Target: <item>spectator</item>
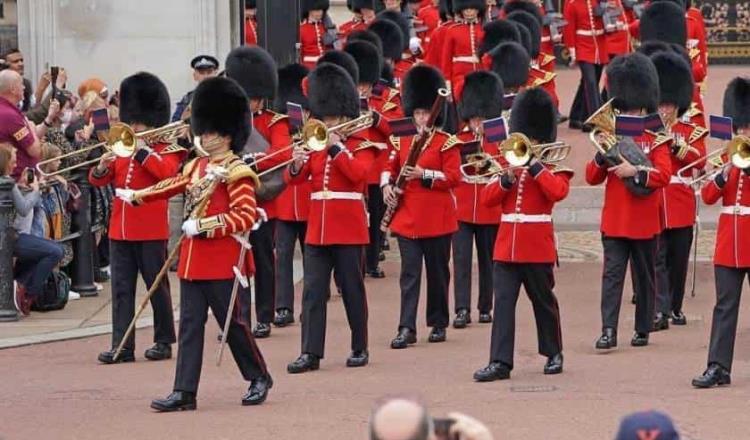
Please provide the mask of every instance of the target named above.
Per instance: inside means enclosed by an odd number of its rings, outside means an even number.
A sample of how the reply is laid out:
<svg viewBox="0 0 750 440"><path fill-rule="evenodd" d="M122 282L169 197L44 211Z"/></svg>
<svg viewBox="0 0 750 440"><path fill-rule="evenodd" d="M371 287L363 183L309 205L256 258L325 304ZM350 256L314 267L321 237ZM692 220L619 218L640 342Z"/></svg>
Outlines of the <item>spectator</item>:
<svg viewBox="0 0 750 440"><path fill-rule="evenodd" d="M206 79L216 76L219 68L219 62L215 57L208 55L198 55L191 60L190 65L193 70L193 79L197 84ZM193 91L191 89L176 105L175 110L171 118L171 122L182 120L190 117L190 104L192 99Z"/></svg>
<svg viewBox="0 0 750 440"><path fill-rule="evenodd" d="M634 413L624 418L621 423L615 440L679 440L680 436L676 430L670 417L663 413L655 411L649 411Z"/></svg>
<svg viewBox="0 0 750 440"><path fill-rule="evenodd" d="M26 167L33 168L41 155L41 145L36 135L36 127L25 118L18 106L24 95L24 87L23 78L14 70L8 69L0 72L0 142L8 142L17 149L18 158L16 167L11 174L14 178L18 176Z"/></svg>
<svg viewBox="0 0 750 440"><path fill-rule="evenodd" d="M51 93L51 71L46 71L40 78L34 93L34 103L30 110L43 101L48 92ZM56 87L59 92L66 88L67 80L67 71L61 67L58 72L56 83Z"/></svg>
<svg viewBox="0 0 750 440"><path fill-rule="evenodd" d="M18 48L11 48L5 52L2 56L9 69L16 72L22 79L24 87L23 94L18 103L20 110L25 113L27 111L34 105L33 98L33 88L31 83L28 79L23 78L24 72L24 57Z"/></svg>

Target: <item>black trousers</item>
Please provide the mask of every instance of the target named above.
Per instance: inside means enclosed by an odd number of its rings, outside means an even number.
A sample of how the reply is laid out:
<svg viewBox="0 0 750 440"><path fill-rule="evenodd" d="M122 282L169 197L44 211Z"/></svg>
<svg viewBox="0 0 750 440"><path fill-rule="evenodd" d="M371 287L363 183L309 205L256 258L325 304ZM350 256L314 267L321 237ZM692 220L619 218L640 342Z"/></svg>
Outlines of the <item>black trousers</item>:
<svg viewBox="0 0 750 440"><path fill-rule="evenodd" d="M369 224L369 235L370 241L366 249L366 270L375 270L379 265L379 255L382 248L383 240L383 233L380 229L380 225L385 211L385 205L383 199L382 190L378 184L372 185L368 185L368 202Z"/></svg>
<svg viewBox="0 0 750 440"><path fill-rule="evenodd" d="M511 368L513 367L515 331L516 306L521 286L523 286L532 304L537 330L539 354L550 357L562 352L561 323L558 302L553 290L555 284L554 279L553 264L545 263L512 263L494 262L495 317L492 329L490 362L501 362Z"/></svg>
<svg viewBox="0 0 750 440"><path fill-rule="evenodd" d="M690 255L693 239L693 226L681 228L666 229L660 234L656 259L656 311L666 314L682 311L686 282L690 259Z"/></svg>
<svg viewBox="0 0 750 440"><path fill-rule="evenodd" d="M195 281L181 280L179 338L174 387L174 391L197 392L200 379L204 349L205 329L208 309L210 308L220 329L223 329L227 314L234 280L209 280ZM236 303L227 336L228 345L244 379L250 381L268 373L265 362L247 322L241 315L242 306ZM240 294L237 298L237 302L242 302L242 298L248 298L248 294Z"/></svg>
<svg viewBox="0 0 750 440"><path fill-rule="evenodd" d="M255 267L254 283L255 285L255 302L256 320L260 323L270 323L274 320L275 300L275 277L274 234L275 220L270 219L262 224L258 230L251 232L250 237Z"/></svg>
<svg viewBox="0 0 750 440"><path fill-rule="evenodd" d="M471 310L471 304L473 248L476 242L477 254L479 290L478 309L480 313L487 313L491 311L493 302L492 259L494 244L498 229L498 225L487 225L458 222L458 231L452 236L455 307L456 312L462 309Z"/></svg>
<svg viewBox="0 0 750 440"><path fill-rule="evenodd" d="M750 268L734 268L714 265L716 293L717 297L716 304L713 310L712 324L709 349L708 364L716 363L731 371L737 329L738 317L742 288L742 284L747 276L750 282Z"/></svg>
<svg viewBox="0 0 750 440"><path fill-rule="evenodd" d="M416 332L416 318L420 292L423 260L426 267L427 289L427 306L426 313L427 327L447 328L449 321L448 295L450 279L450 270L449 265L451 241L451 234L431 238L413 239L397 236L401 258L401 272L399 281L401 292L401 304L399 328L406 327Z"/></svg>
<svg viewBox="0 0 750 440"><path fill-rule="evenodd" d="M625 277L629 259L631 263L631 271L633 278L633 289L636 296L635 319L635 332L648 334L651 330L654 313L655 291L655 259L657 244L657 238L641 240L608 237L603 235L604 265L602 276L601 311L603 328L613 328L617 331Z"/></svg>
<svg viewBox="0 0 750 440"><path fill-rule="evenodd" d="M113 325L112 342L113 347L118 346L135 314L135 299L138 273L140 273L145 284L149 289L165 262L167 253L167 240L145 241L132 241L110 240L110 257L112 296L112 321ZM152 295L150 302L153 310L154 332L154 342L170 344L176 342L173 311L168 278L164 277L157 291ZM125 349L131 350L135 349L135 331L124 345Z"/></svg>
<svg viewBox="0 0 750 440"><path fill-rule="evenodd" d="M307 244L304 249L304 285L302 303L302 353L309 353L324 358L327 312L327 304L332 270L336 271L349 326L351 331L351 351L366 350L368 345L368 307L361 265L365 245L335 245L321 246Z"/></svg>
<svg viewBox="0 0 750 440"><path fill-rule="evenodd" d="M578 61L578 65L581 72L581 78L570 112L570 118L572 121L585 122L591 114L593 114L603 104L599 89L599 83L604 66L600 64L594 64Z"/></svg>
<svg viewBox="0 0 750 440"><path fill-rule="evenodd" d="M307 222L276 220L276 268L275 272L276 310L287 309L294 312L294 290L293 267L295 244L298 243L304 255L304 243L307 226Z"/></svg>

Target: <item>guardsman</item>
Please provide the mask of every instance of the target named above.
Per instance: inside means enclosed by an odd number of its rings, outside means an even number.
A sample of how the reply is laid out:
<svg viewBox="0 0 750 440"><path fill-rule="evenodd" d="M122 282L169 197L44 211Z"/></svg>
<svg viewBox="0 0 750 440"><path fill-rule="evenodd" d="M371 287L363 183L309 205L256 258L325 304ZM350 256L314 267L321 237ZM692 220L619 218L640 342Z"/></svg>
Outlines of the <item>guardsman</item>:
<svg viewBox="0 0 750 440"><path fill-rule="evenodd" d="M602 104L599 83L604 67L609 61L604 25L601 15L597 13L598 2L594 0L568 0L564 8L564 17L567 23L563 31L563 40L570 54L571 64L577 64L581 72L581 79L570 112L569 127L575 129L583 129L583 124Z"/></svg>
<svg viewBox="0 0 750 440"><path fill-rule="evenodd" d="M244 160L258 172L262 172L284 161L284 154L277 154L266 160L262 158L291 145L292 141L289 130L288 119L285 115L274 112L268 108L272 105L278 86L277 68L272 58L262 47L236 47L226 58L226 76L240 83L249 99L253 129L244 152ZM274 229L276 216L275 201L279 191L268 191L273 187L283 185L282 171L277 171L276 181L264 178L263 184L258 191L258 208L264 212L265 218L261 225L250 237L255 264L255 298L256 324L253 330L255 338L264 338L270 336L275 308L275 284Z"/></svg>
<svg viewBox="0 0 750 440"><path fill-rule="evenodd" d="M332 272L336 272L351 332L351 352L346 362L347 367L363 367L369 362L368 345L368 313L362 266L364 247L368 242L367 217L365 198L367 174L375 159L375 146L358 133L353 133L345 139L335 131L328 133L325 150L307 153L300 147L294 151L294 161L287 170L287 177L291 183L311 180L312 190L303 264L305 273L302 306L302 334L301 355L286 367L290 374L302 373L318 369L325 350L327 296ZM330 127L358 118L360 114L360 101L356 86L350 75L342 67L329 63L322 63L308 75L308 96L311 115Z"/></svg>
<svg viewBox="0 0 750 440"><path fill-rule="evenodd" d="M115 199L109 224L110 260L112 275L112 348L119 345L135 313L135 297L139 272L149 289L160 270L165 264L169 234L168 216L168 202L164 200L147 203L137 207L128 205L119 199ZM187 154L186 150L178 145L159 142L148 145L139 139L134 154L129 157L120 157L111 152L103 154L98 166L91 169L88 180L95 186L113 185L115 189L136 190L145 188L177 174ZM138 132L162 126L169 122L170 100L166 87L159 78L149 73L140 72L123 80L120 86L120 120ZM154 346L145 351L145 357L150 360L160 360L172 358L171 344L176 341L169 283L166 277L150 300L154 313ZM134 362L135 336L131 334L116 362ZM113 363L114 349L99 354L98 361L107 364Z"/></svg>
<svg viewBox="0 0 750 440"><path fill-rule="evenodd" d="M619 11L619 15L615 18L615 28L605 34L608 54L610 59L616 56L625 55L632 52L633 50L629 28L630 23L624 6L621 0L609 0L610 7Z"/></svg>
<svg viewBox="0 0 750 440"><path fill-rule="evenodd" d="M417 13L417 19L414 21L417 29L417 37L421 40L424 52L427 53L431 44L433 32L439 27L441 20L439 6L439 0L432 0L425 5L420 7Z"/></svg>
<svg viewBox="0 0 750 440"><path fill-rule="evenodd" d="M604 259L601 302L602 324L602 333L595 345L597 349L610 349L617 346L617 331L624 279L629 260L634 280L634 289L636 297L635 322L635 332L630 345L639 347L648 345L654 313L655 283L655 259L658 236L662 229L660 214L660 193L655 191L669 184L671 175L670 138L646 131L641 135L619 139L617 148L640 148L651 162L651 166L636 166L625 160L615 166L599 151L593 160L589 161L586 168L586 180L591 186L606 182L601 224ZM649 58L638 52L629 55L615 58L607 69L608 90L614 109L624 115L639 116L655 113L658 107L659 81L656 69ZM636 192L626 184L625 179L629 179L634 188L644 189ZM647 194L639 194L646 190L655 190Z"/></svg>
<svg viewBox="0 0 750 440"><path fill-rule="evenodd" d="M401 257L400 285L401 289L401 308L398 333L391 343L391 348L398 349L405 348L417 341L416 325L423 261L427 272L427 325L432 327L428 342L442 342L446 340L446 329L449 323L448 295L450 278L449 266L451 238L457 228L456 209L453 189L460 180L460 154L458 148L453 148L460 142L454 137L436 129L428 134L429 138L414 166L403 167L416 136L390 137L394 151L381 178L385 204L396 204L399 191L394 185L400 172L405 174L407 182L390 225L391 232L398 240ZM426 126L433 104L437 98L439 89L444 88L446 83L439 71L433 67L420 65L412 68L404 79L402 97L405 117L413 117L418 131L433 129Z"/></svg>
<svg viewBox="0 0 750 440"><path fill-rule="evenodd" d="M276 258L275 274L276 278L275 288L276 294L276 313L274 319L274 325L278 327L284 327L294 322L294 286L293 267L295 243L298 242L303 253L309 211L311 188L309 180L292 185L288 185L275 200L277 218L275 230ZM279 86L275 108L280 113L287 114L287 103L291 102L302 106L304 113L309 113L308 101L302 90L302 83L309 70L300 64L291 64L278 70ZM285 159L291 159L291 149L288 154L283 155Z"/></svg>
<svg viewBox="0 0 750 440"><path fill-rule="evenodd" d="M421 47L419 39L415 36L414 29L409 21L402 13L391 10L384 10L378 14L378 18L391 21L396 24L401 33L403 45L401 57L394 63L394 75L400 82L405 74L411 67L420 62L417 56L422 53Z"/></svg>
<svg viewBox="0 0 750 440"><path fill-rule="evenodd" d="M484 32L484 37L479 50L479 54L486 68L491 70L491 63L490 58L484 58L490 52L498 45L505 42L511 42L520 43L521 39L518 23L509 21L504 19L499 19L484 24L483 28Z"/></svg>
<svg viewBox="0 0 750 440"><path fill-rule="evenodd" d="M716 291L716 303L713 312L707 367L704 373L691 381L694 387L705 388L731 384L731 373L737 327L741 293L745 279L750 276L750 230L750 181L750 168L741 169L731 163L733 159L724 155L725 166L714 179L703 187L701 195L704 202L708 204L723 203L719 220L714 258L714 267ZM730 82L724 94L723 107L724 116L731 117L735 135L750 136L750 78L737 77Z"/></svg>
<svg viewBox="0 0 750 440"><path fill-rule="evenodd" d="M333 49L335 37L331 38L331 31L335 31L335 26L328 15L329 4L329 0L303 0L301 5L302 21L299 28L299 39L300 62L309 69L314 68L319 58L327 51ZM329 28L333 25L333 29Z"/></svg>
<svg viewBox="0 0 750 440"><path fill-rule="evenodd" d="M681 176L678 171L706 154L705 140L708 130L688 122L683 122L682 117L691 105L694 86L690 65L684 57L674 52L659 52L650 56L659 74L660 90L659 113L664 124L664 131L671 134L674 139L671 152L672 172L670 184L660 190L662 205L661 209L665 228L660 235L656 262L656 315L654 325L655 331L668 329L670 319L674 325L686 325L686 319L682 310L696 215L696 202L693 188L684 183L690 180L694 169L687 169Z"/></svg>
<svg viewBox="0 0 750 440"><path fill-rule="evenodd" d="M453 9L452 0L440 0L438 8L439 9L440 23L438 27L433 31L430 37L430 43L426 50L424 58L424 62L434 67L441 68L441 60L443 44L447 30L453 25L457 23L453 14Z"/></svg>
<svg viewBox="0 0 750 440"><path fill-rule="evenodd" d="M351 5L350 9L354 15L352 19L346 22L339 27L339 37L342 41L346 41L347 38L352 32L357 31L366 30L368 25L374 20L376 16L375 13L374 0L351 0Z"/></svg>
<svg viewBox="0 0 750 440"><path fill-rule="evenodd" d="M499 175L484 188L481 197L486 206L500 205L502 210L500 228L494 248L494 271L495 317L492 330L490 364L474 373L474 379L481 382L508 379L513 368L516 306L521 286L525 289L533 307L537 329L539 353L547 358L543 374L559 374L563 371L562 337L558 302L554 292L554 265L558 259L552 217L554 204L564 199L569 193L569 181L573 176L573 171L556 164L545 164L533 155L527 165ZM552 99L543 89L533 88L523 92L515 99L511 116L511 132L522 133L533 145L556 141L557 114Z"/></svg>
<svg viewBox="0 0 750 440"><path fill-rule="evenodd" d="M529 83L529 64L530 58L528 53L522 45L513 41L508 41L498 45L489 52L489 57L485 59L488 63L491 70L497 74L502 80L506 95L514 95L520 92Z"/></svg>
<svg viewBox="0 0 750 440"><path fill-rule="evenodd" d="M394 77L393 85L398 86L401 80L401 77L396 76L395 67L400 60L403 54L404 42L404 38L402 33L397 24L389 20L378 18L367 28L381 39L384 62L384 72L388 71L390 75ZM382 74L383 78L387 75Z"/></svg>
<svg viewBox="0 0 750 440"><path fill-rule="evenodd" d="M257 12L257 0L245 0L244 17L245 20L244 25L244 29L245 45L252 46L258 44L258 35Z"/></svg>
<svg viewBox="0 0 750 440"><path fill-rule="evenodd" d="M445 76L448 87L457 101L461 94L464 78L469 73L482 69L479 54L479 49L481 45L484 33L482 27L481 17L484 10L485 4L483 0L453 0L453 15L461 20L455 24L446 29L441 49L440 68Z"/></svg>
<svg viewBox="0 0 750 440"><path fill-rule="evenodd" d="M196 409L203 354L207 313L210 308L220 328L224 328L234 287L244 289L241 284L235 284L235 276L252 276L252 256L241 251L244 239L239 237L248 234L257 220L254 188L258 185L257 175L238 157L251 130L247 98L239 85L229 78L212 78L200 83L194 95L191 122L192 132L201 139L202 156L189 162L180 175L139 191L119 191L118 196L137 206L157 200L166 201L174 195L184 194L186 199L186 219L181 226L185 236L181 244L178 274L180 281L180 319L179 346L173 392L165 398L153 400L150 407L162 413ZM264 402L273 383L247 322L235 307L227 335L228 344L244 379L251 383L241 405L257 405ZM239 302L250 295L238 295Z"/></svg>
<svg viewBox="0 0 750 440"><path fill-rule="evenodd" d="M480 202L480 195L486 186L488 178L472 178L462 174L461 180L455 190L457 209L458 229L452 238L455 309L456 316L453 322L453 328L465 328L471 321L471 305L473 248L476 244L478 269L478 323L492 323L492 251L500 219L500 206L488 207ZM457 134L458 139L465 143L479 143L477 151L499 158L498 143L488 141L484 134L483 122L490 119L499 118L503 111L504 94L502 81L494 72L478 71L467 75L461 98L458 104L458 114L465 127Z"/></svg>

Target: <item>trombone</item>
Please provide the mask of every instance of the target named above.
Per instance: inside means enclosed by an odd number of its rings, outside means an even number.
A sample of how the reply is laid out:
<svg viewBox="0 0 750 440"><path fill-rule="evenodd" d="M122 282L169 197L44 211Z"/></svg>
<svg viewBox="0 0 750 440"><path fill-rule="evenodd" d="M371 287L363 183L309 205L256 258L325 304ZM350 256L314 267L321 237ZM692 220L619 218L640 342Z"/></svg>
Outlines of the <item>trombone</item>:
<svg viewBox="0 0 750 440"><path fill-rule="evenodd" d="M742 170L750 168L750 136L742 135L735 135L729 142L726 147L715 150L707 155L692 162L679 169L677 173L677 177L683 184L688 186L699 187L708 182L712 181L718 174L722 172L725 165L729 163ZM702 162L711 166L711 170L707 172L703 172L694 178L683 176ZM726 163L723 157L726 153L730 160Z"/></svg>

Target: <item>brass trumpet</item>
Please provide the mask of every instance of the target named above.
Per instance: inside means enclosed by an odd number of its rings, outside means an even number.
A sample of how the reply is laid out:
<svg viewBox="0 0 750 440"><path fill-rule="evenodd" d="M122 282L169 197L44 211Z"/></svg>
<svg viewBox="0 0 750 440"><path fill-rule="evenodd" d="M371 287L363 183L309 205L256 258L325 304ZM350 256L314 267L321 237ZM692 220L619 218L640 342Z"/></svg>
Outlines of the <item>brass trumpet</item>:
<svg viewBox="0 0 750 440"><path fill-rule="evenodd" d="M722 172L726 163L723 159L724 153L728 156L732 165L740 169L746 169L750 168L750 137L745 135L735 135L729 142L726 147L715 150L705 156L694 161L679 169L677 173L678 178L684 185L698 187L713 180L718 174ZM710 171L702 173L698 176L691 178L683 176L702 162L710 166Z"/></svg>

